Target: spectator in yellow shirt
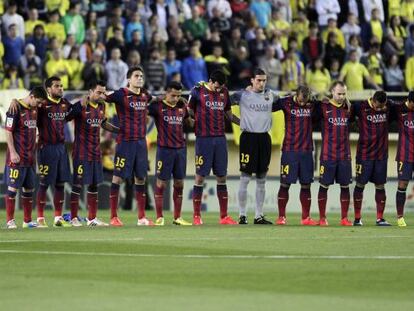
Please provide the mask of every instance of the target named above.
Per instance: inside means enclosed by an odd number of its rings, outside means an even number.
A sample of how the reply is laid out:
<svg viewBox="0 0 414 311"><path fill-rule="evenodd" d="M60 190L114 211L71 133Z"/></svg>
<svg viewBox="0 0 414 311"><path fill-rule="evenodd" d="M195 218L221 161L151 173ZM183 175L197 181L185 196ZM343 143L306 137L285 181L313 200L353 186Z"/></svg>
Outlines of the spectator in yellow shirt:
<svg viewBox="0 0 414 311"><path fill-rule="evenodd" d="M49 16L49 23L47 23L45 27L46 35L48 36L49 40L54 37L57 38L62 44L66 39L66 33L63 25L59 21L60 15L59 17L59 13L56 9L56 11L51 12Z"/></svg>
<svg viewBox="0 0 414 311"><path fill-rule="evenodd" d="M326 29L322 32L322 38L325 44L328 42L328 36L330 32L334 32L336 34L337 38L337 43L342 47L340 48L345 49L346 44L344 35L342 31L337 27L337 20L334 18L329 18L328 21L328 25Z"/></svg>
<svg viewBox="0 0 414 311"><path fill-rule="evenodd" d="M25 21L25 34L26 38L32 35L33 33L34 27L38 25L43 25L41 26L45 27L45 23L41 20L39 20L38 10L35 8L31 8L28 13L28 17L29 19Z"/></svg>
<svg viewBox="0 0 414 311"><path fill-rule="evenodd" d="M46 8L47 6L47 11L49 12L53 11L58 10L60 15L63 16L65 15L67 10L68 10L70 2L70 0L45 0Z"/></svg>
<svg viewBox="0 0 414 311"><path fill-rule="evenodd" d="M406 86L408 91L413 91L414 89L414 56L412 56L408 58L408 59L405 66L405 80Z"/></svg>
<svg viewBox="0 0 414 311"><path fill-rule="evenodd" d="M286 52L286 57L282 64L283 73L282 78L282 91L291 91L296 90L298 86L304 82L305 73L305 69L303 64L297 57L294 49L289 49L287 53Z"/></svg>
<svg viewBox="0 0 414 311"><path fill-rule="evenodd" d="M304 11L299 11L297 17L293 23L291 29L291 34L296 36L298 43L298 47L301 51L302 49L302 43L305 38L308 37L309 33L309 20L308 20Z"/></svg>
<svg viewBox="0 0 414 311"><path fill-rule="evenodd" d="M24 89L24 86L23 79L19 77L17 67L13 66L10 66L7 71L6 74L4 81L3 79L2 88L5 89Z"/></svg>
<svg viewBox="0 0 414 311"><path fill-rule="evenodd" d="M270 37L275 32L273 31L278 31L282 34L281 41L283 49L286 50L288 49L288 38L290 31L290 24L285 20L283 18L282 12L278 9L276 9L272 11L271 19L268 24L266 30L267 36Z"/></svg>
<svg viewBox="0 0 414 311"><path fill-rule="evenodd" d="M369 73L371 78L378 86L383 87L383 74L385 66L383 62L382 57L380 51L380 47L379 43L373 43L370 47L368 53L361 58L361 63L365 65L368 70Z"/></svg>
<svg viewBox="0 0 414 311"><path fill-rule="evenodd" d="M405 23L409 24L414 22L414 0L402 0L400 11L401 12L400 14L405 22Z"/></svg>
<svg viewBox="0 0 414 311"><path fill-rule="evenodd" d="M375 88L380 89L371 78L368 71L366 67L358 61L357 56L357 52L353 50L354 51L350 51L349 57L349 61L345 63L341 70L339 78L340 81L344 81L350 91L360 91L364 90L364 79L374 86Z"/></svg>
<svg viewBox="0 0 414 311"><path fill-rule="evenodd" d="M62 57L62 53L61 49L57 48L55 48L52 53L52 56L50 60L46 62L45 69L46 73L48 77L55 76L61 77L61 81L64 89L68 89L69 87L69 76L71 73L71 68L68 64L67 60L63 59Z"/></svg>
<svg viewBox="0 0 414 311"><path fill-rule="evenodd" d="M328 90L331 83L330 73L325 67L324 69L322 58L317 58L306 71L306 83L309 88L313 91L320 94L325 92Z"/></svg>
<svg viewBox="0 0 414 311"><path fill-rule="evenodd" d="M70 82L70 89L74 90L78 90L82 89L84 85L84 81L82 79L82 74L84 66L84 63L80 61L79 52L79 48L75 47L73 47L69 55L69 59L67 61L70 68L69 80Z"/></svg>

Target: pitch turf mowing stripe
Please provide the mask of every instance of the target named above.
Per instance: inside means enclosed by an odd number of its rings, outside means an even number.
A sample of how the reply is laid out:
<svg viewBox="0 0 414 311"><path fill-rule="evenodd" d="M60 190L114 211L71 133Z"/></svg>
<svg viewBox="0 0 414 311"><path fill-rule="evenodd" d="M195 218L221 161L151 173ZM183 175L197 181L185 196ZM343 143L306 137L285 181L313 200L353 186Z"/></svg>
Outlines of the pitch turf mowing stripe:
<svg viewBox="0 0 414 311"><path fill-rule="evenodd" d="M115 253L84 252L51 251L31 251L9 250L0 250L0 254L23 254L46 255L61 255L84 256L93 256L116 257L165 257L197 259L271 259L275 260L298 259L313 259L336 260L414 260L414 256L337 256L339 255L327 256L285 255L267 255L262 256L254 255L204 255L192 254L184 255L170 254L166 255L160 254Z"/></svg>

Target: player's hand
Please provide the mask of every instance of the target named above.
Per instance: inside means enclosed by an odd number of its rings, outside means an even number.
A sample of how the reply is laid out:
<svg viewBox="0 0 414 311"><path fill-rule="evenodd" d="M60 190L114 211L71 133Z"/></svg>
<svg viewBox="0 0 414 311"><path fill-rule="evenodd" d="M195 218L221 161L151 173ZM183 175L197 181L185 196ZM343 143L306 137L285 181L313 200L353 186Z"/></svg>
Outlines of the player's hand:
<svg viewBox="0 0 414 311"><path fill-rule="evenodd" d="M89 100L89 96L86 95L82 96L82 97L80 101L82 107L85 108L87 105Z"/></svg>
<svg viewBox="0 0 414 311"><path fill-rule="evenodd" d="M252 85L250 85L246 87L246 90L249 91L253 91L253 89Z"/></svg>
<svg viewBox="0 0 414 311"><path fill-rule="evenodd" d="M13 115L18 113L18 108L19 104L17 100L18 99L12 99L11 103L8 110L9 113L13 114Z"/></svg>
<svg viewBox="0 0 414 311"><path fill-rule="evenodd" d="M11 163L16 164L18 164L20 161L20 157L18 153L16 152L10 152L10 157Z"/></svg>

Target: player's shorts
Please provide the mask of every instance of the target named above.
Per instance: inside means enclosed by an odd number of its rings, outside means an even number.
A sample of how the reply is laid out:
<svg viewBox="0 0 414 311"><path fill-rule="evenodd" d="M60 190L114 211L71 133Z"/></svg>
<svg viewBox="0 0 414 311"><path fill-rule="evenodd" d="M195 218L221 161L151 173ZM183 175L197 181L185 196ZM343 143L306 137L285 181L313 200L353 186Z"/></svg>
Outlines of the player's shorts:
<svg viewBox="0 0 414 311"><path fill-rule="evenodd" d="M90 161L77 159L73 159L73 185L97 185L103 181L103 167L101 161Z"/></svg>
<svg viewBox="0 0 414 311"><path fill-rule="evenodd" d="M356 159L356 165L355 169L356 173L356 183L364 185L371 182L377 185L385 184L387 177L387 165L388 161L387 159L383 160L364 160Z"/></svg>
<svg viewBox="0 0 414 311"><path fill-rule="evenodd" d="M258 133L242 132L240 139L239 157L240 167L240 171L249 174L254 174L259 175L267 172L271 157L271 139L269 133Z"/></svg>
<svg viewBox="0 0 414 311"><path fill-rule="evenodd" d="M36 172L33 166L28 167L10 166L6 165L4 171L3 182L8 186L16 189L20 189L22 187L29 189L35 189L36 179Z"/></svg>
<svg viewBox="0 0 414 311"><path fill-rule="evenodd" d="M398 176L398 180L404 181L408 181L412 179L413 179L414 163L412 162L401 161L397 161L397 168Z"/></svg>
<svg viewBox="0 0 414 311"><path fill-rule="evenodd" d="M115 166L114 175L120 177L124 179L135 177L142 179L147 176L148 166L148 156L146 139L140 139L136 141L122 141L117 144L114 162Z"/></svg>
<svg viewBox="0 0 414 311"><path fill-rule="evenodd" d="M320 160L320 183L324 185L330 185L335 182L341 185L349 185L352 181L352 168L350 160Z"/></svg>
<svg viewBox="0 0 414 311"><path fill-rule="evenodd" d="M186 165L187 161L186 156L187 153L186 148L174 148L162 147L158 146L156 154L156 163L155 170L158 178L162 180L169 180L172 175L174 179L184 179L186 175Z"/></svg>
<svg viewBox="0 0 414 311"><path fill-rule="evenodd" d="M227 146L227 142L225 136L219 136L215 137L196 137L195 156L196 174L203 176L208 176L213 168L213 174L219 177L226 176L227 174L228 157Z"/></svg>
<svg viewBox="0 0 414 311"><path fill-rule="evenodd" d="M71 177L69 159L66 148L64 144L56 144L54 145L45 145L41 147L38 151L38 164L40 175L40 182L46 185L52 185L67 182L69 182Z"/></svg>
<svg viewBox="0 0 414 311"><path fill-rule="evenodd" d="M309 184L313 182L314 172L314 165L313 156L312 152L290 152L282 152L281 161L281 168L280 175L281 183L288 184L294 184L299 179L300 184Z"/></svg>

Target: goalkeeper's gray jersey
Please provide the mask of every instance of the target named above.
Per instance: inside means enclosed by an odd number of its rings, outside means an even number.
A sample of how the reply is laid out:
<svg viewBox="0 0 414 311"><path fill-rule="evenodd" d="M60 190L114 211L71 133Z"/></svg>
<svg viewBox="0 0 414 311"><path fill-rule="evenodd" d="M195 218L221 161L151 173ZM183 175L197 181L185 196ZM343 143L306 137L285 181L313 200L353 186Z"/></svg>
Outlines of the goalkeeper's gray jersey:
<svg viewBox="0 0 414 311"><path fill-rule="evenodd" d="M264 92L258 93L252 91L244 90L236 92L231 96L232 104L240 106L240 127L242 131L257 133L264 133L269 131L272 126L272 108L277 99L277 95L270 90L266 89Z"/></svg>

